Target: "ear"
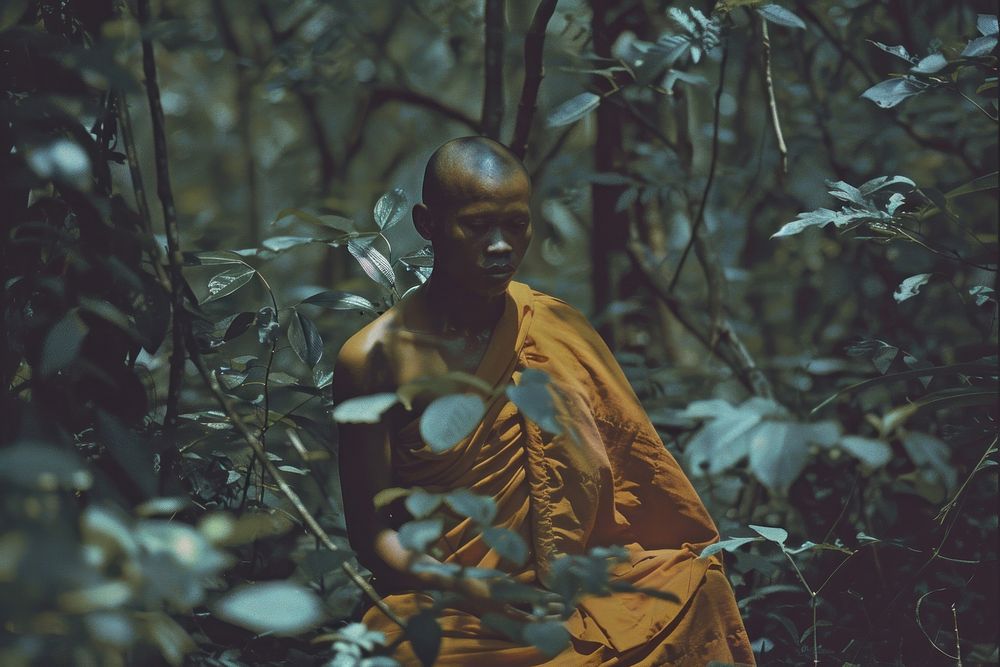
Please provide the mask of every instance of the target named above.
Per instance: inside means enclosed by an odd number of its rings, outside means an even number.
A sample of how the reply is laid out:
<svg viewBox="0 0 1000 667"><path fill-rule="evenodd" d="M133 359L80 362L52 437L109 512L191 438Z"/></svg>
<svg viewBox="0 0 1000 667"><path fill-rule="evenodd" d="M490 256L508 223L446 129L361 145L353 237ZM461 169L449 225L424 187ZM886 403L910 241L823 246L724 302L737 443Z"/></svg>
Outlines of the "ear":
<svg viewBox="0 0 1000 667"><path fill-rule="evenodd" d="M430 211L426 205L422 203L418 203L413 207L412 214L415 228L420 235L428 241L432 240L434 226Z"/></svg>

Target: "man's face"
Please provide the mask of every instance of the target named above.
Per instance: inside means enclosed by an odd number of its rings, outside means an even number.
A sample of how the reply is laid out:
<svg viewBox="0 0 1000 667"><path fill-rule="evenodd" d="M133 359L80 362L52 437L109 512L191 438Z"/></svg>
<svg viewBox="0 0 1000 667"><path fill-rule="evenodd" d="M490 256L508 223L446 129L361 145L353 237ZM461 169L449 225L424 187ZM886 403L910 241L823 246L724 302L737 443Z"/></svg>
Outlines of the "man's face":
<svg viewBox="0 0 1000 667"><path fill-rule="evenodd" d="M490 296L503 293L523 258L532 236L530 213L530 184L527 177L519 172L500 178L468 178L457 190L456 195L445 208L429 210L429 216L433 221L433 242L435 257L434 273L469 292Z"/></svg>

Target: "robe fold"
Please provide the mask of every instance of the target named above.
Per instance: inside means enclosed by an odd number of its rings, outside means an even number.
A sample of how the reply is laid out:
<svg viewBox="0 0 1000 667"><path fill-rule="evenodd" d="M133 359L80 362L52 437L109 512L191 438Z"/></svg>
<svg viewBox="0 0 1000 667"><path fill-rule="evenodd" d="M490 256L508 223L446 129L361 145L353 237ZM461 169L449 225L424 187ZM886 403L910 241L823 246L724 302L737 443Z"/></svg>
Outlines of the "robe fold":
<svg viewBox="0 0 1000 667"><path fill-rule="evenodd" d="M520 582L545 587L553 561L561 555L582 554L595 546L624 545L630 558L610 569L611 579L672 594L676 600L667 600L632 591L606 597L585 596L565 625L571 636L571 646L553 659L481 625L474 614L446 608L439 618L443 633L438 665L541 665L568 666L653 665L705 665L711 661L754 664L754 657L731 589L717 557L697 559L699 550L719 537L715 526L684 473L660 440L613 355L583 315L564 302L513 281L508 290L505 309L475 374L494 387L518 382L526 368L548 373L563 434L552 435L524 418L502 392L488 406L485 417L473 433L447 452L434 453L421 440L416 419L395 433L391 444L394 485L443 492L462 487L494 499L499 510L493 524L519 533L531 547L527 564L517 568L488 547L469 518L449 525L435 546L446 563L503 570ZM431 604L428 597L416 591L387 594L385 602L405 619ZM373 606L363 617L366 624L394 641L402 631ZM420 664L405 641L396 654L405 665Z"/></svg>

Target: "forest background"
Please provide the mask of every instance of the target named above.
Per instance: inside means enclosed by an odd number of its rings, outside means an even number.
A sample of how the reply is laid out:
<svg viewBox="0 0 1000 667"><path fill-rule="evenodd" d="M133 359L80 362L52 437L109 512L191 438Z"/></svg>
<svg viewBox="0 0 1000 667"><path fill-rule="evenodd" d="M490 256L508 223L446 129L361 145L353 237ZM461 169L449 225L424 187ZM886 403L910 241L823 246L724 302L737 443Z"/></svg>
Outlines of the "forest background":
<svg viewBox="0 0 1000 667"><path fill-rule="evenodd" d="M436 145L456 136L485 133L513 146L532 173L535 242L518 278L584 309L611 345L669 448L685 467L721 529L727 569L761 664L997 664L997 4L884 0L668 3L651 0L338 0L162 0L7 0L0 7L3 316L0 469L3 524L0 534L0 662L7 664L396 664L382 638L356 622L369 589L348 548L340 509L335 421L372 421L401 395L331 406L332 361L345 338L425 278L433 261L409 222L425 161ZM524 559L524 543L490 527L492 499L399 491L413 517L403 537L415 548L428 548L448 515L472 516L506 559ZM479 417L459 378L421 422L426 441L446 449ZM608 548L566 559L556 589L567 602L607 591ZM532 624L489 619L499 630L554 654L566 644L561 626L538 610ZM529 418L550 425L553 396L540 378L510 395ZM426 665L437 652L436 607L402 623ZM506 595L531 605L531 595L508 585Z"/></svg>

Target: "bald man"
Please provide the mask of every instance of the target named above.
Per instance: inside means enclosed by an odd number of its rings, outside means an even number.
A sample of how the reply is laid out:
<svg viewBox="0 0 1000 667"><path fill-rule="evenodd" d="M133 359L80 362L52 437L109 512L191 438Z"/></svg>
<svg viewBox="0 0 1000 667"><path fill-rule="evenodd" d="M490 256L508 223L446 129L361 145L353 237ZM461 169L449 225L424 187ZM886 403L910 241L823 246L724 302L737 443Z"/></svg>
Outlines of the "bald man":
<svg viewBox="0 0 1000 667"><path fill-rule="evenodd" d="M341 350L334 373L334 401L396 390L411 382L456 371L474 375L495 390L483 395L488 408L479 427L447 452L433 452L419 436L419 417L434 395L418 395L408 411L397 405L377 424L340 424L340 471L349 538L361 561L372 570L388 605L406 619L431 606L428 589L458 591L465 600L436 613L444 635L436 665L699 665L712 661L754 663L730 587L716 558L698 559L700 549L719 538L714 525L682 471L660 441L612 354L583 316L563 302L511 280L531 240L530 179L521 162L501 145L486 138L470 137L447 142L432 155L424 175L423 200L412 209L415 227L434 246L434 266L429 280L348 340ZM611 573L616 581L669 594L658 598L635 593L583 598L565 623L572 645L553 659L479 623L487 611L524 620L524 612L492 598L489 580L447 576L415 564L439 563L501 571L518 582L545 591L555 560L607 545L623 545L630 556ZM412 552L401 544L398 528L410 518L401 509L375 509L373 497L389 487L420 488L441 494L461 487L495 499L497 514L492 524L517 533L531 549L526 563L510 563L489 547L470 518L443 515L444 531L426 555ZM550 433L524 418L501 390L533 369L545 371L558 394L563 433ZM363 620L395 642L403 632L373 607ZM395 655L405 664L420 664L408 642L401 642Z"/></svg>

